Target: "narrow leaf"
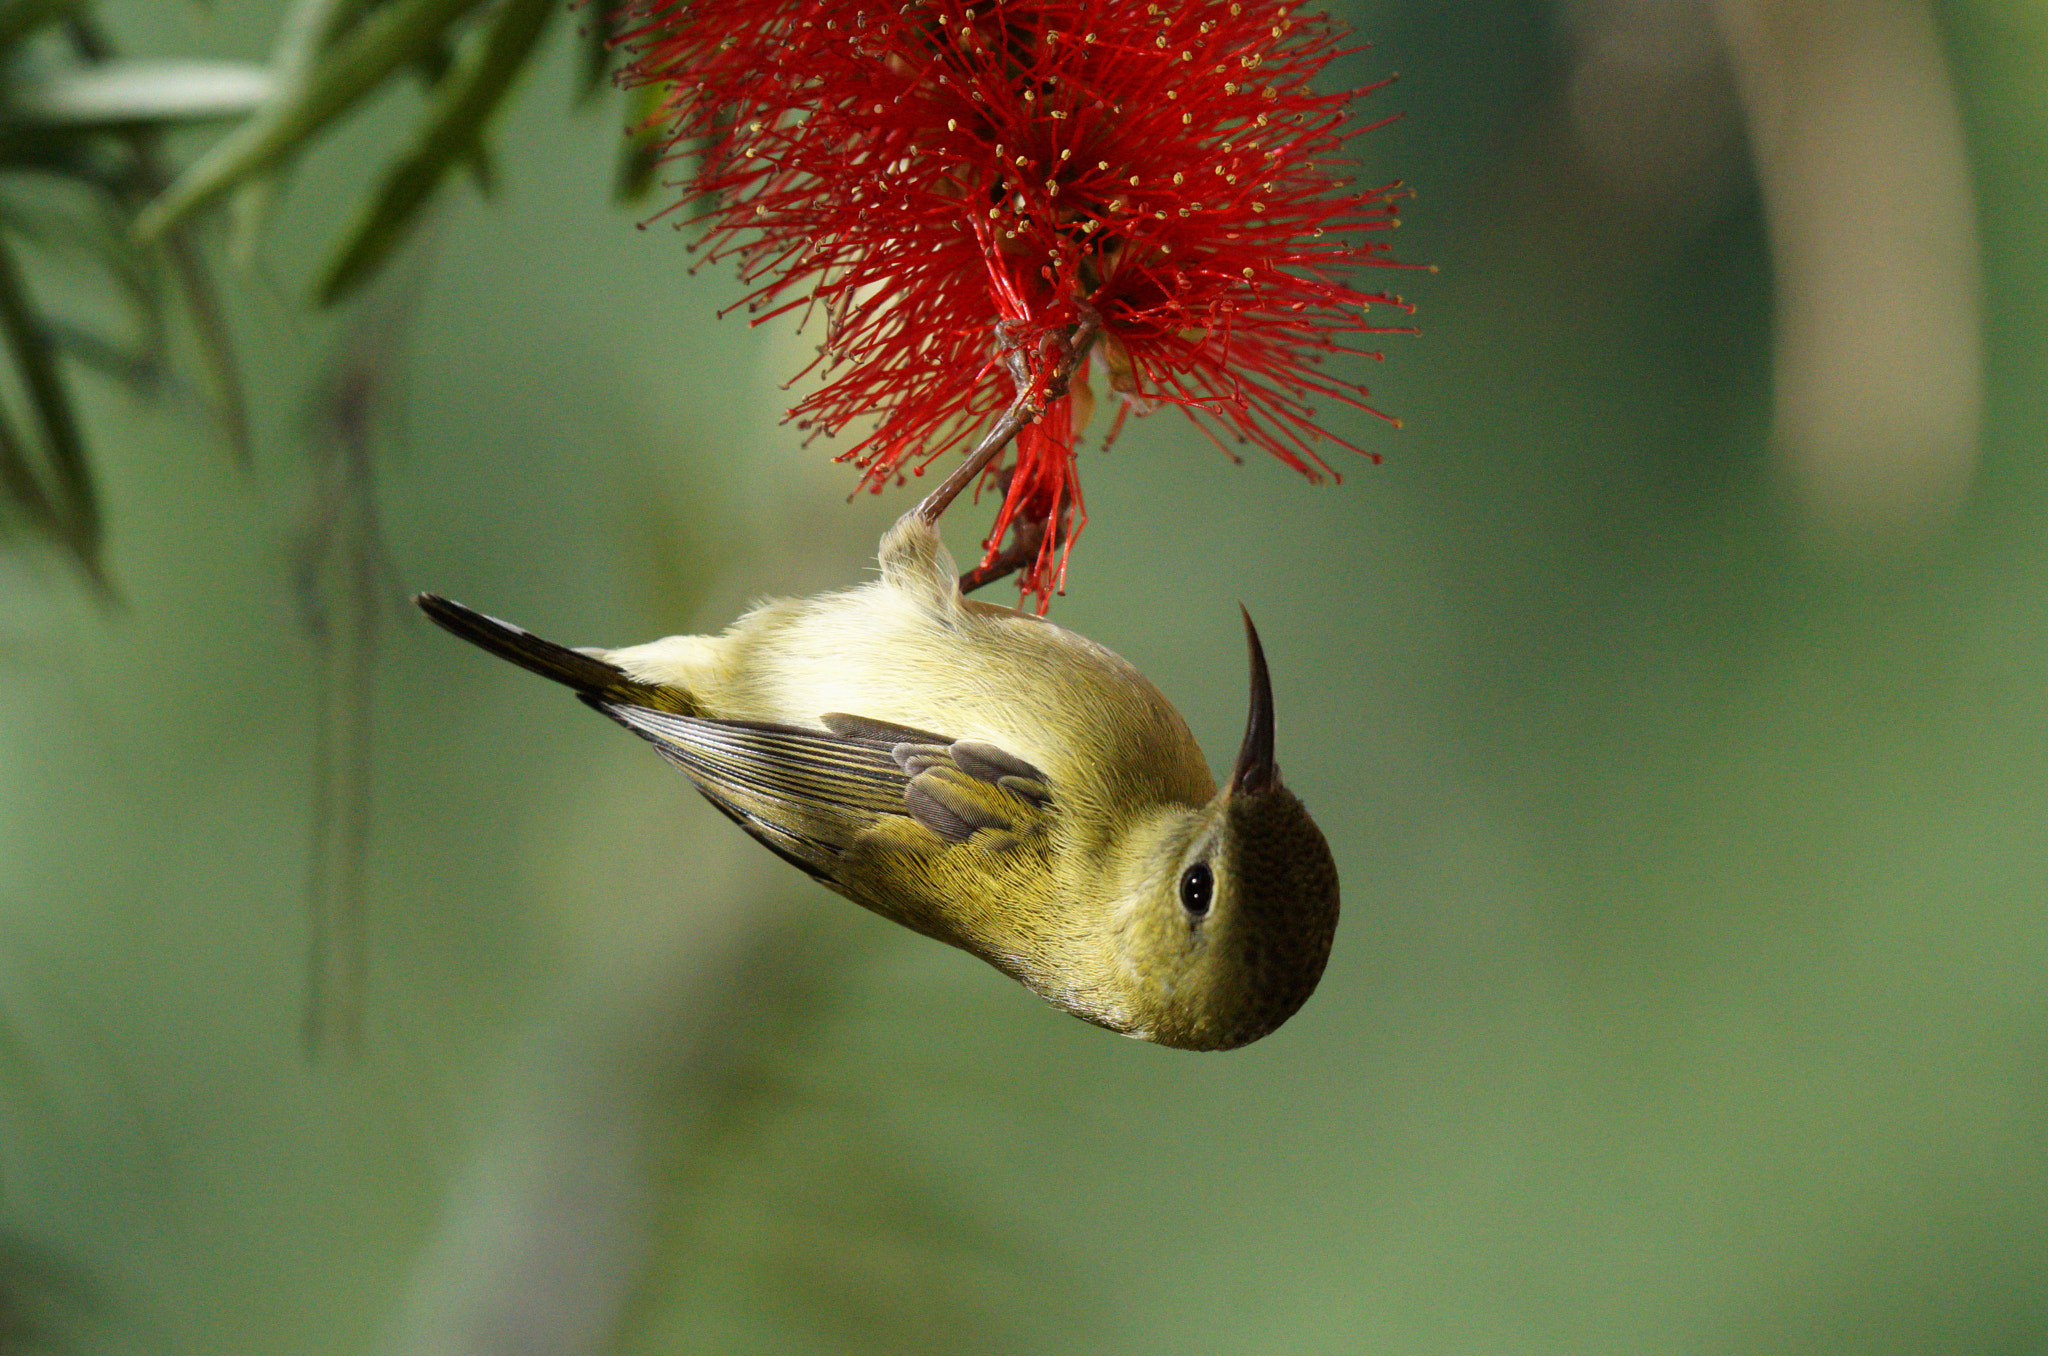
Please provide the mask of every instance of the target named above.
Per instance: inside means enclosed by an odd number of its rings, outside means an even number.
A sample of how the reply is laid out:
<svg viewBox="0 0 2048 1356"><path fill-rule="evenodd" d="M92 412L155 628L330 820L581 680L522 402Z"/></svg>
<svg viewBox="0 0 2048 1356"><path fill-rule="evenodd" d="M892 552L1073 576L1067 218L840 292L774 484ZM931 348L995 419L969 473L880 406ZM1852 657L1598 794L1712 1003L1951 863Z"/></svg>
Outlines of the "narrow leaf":
<svg viewBox="0 0 2048 1356"><path fill-rule="evenodd" d="M613 195L615 202L628 203L642 199L654 185L663 156L664 132L656 120L660 105L661 91L655 85L644 85L633 91L630 100L630 129L623 145L614 178Z"/></svg>
<svg viewBox="0 0 2048 1356"><path fill-rule="evenodd" d="M83 327L62 322L51 322L47 327L60 353L68 360L102 375L142 395L154 397L175 384L161 354L155 348L134 346Z"/></svg>
<svg viewBox="0 0 2048 1356"><path fill-rule="evenodd" d="M283 79L295 81L303 78L319 54L331 48L356 25L365 14L376 7L378 0L296 0L282 19L271 55L271 67Z"/></svg>
<svg viewBox="0 0 2048 1356"><path fill-rule="evenodd" d="M331 47L360 18L368 0L299 0L282 17L269 63L278 90L300 90L317 55ZM276 172L253 176L236 187L230 206L229 258L245 272L255 266L257 240L281 196L281 180Z"/></svg>
<svg viewBox="0 0 2048 1356"><path fill-rule="evenodd" d="M440 84L435 104L413 150L394 167L378 197L354 228L320 286L319 300L329 306L352 291L382 263L412 224L452 165L462 160L488 169L480 154L482 130L522 70L553 14L558 0L504 0L476 55Z"/></svg>
<svg viewBox="0 0 2048 1356"><path fill-rule="evenodd" d="M50 338L35 311L11 249L0 240L0 329L42 427L55 493L51 503L60 533L79 561L96 580L102 578L99 563L102 529L98 500L75 415Z"/></svg>
<svg viewBox="0 0 2048 1356"><path fill-rule="evenodd" d="M586 104L611 81L613 44L623 7L609 0L598 0L598 3L580 3L575 7L582 10L583 27L578 31L584 45L583 62L576 99L578 105Z"/></svg>
<svg viewBox="0 0 2048 1356"><path fill-rule="evenodd" d="M396 0L371 13L314 62L302 85L279 89L278 98L223 138L139 214L134 228L142 239L153 239L240 182L278 166L313 136L379 86L396 70L422 56L454 21L478 5L482 0Z"/></svg>
<svg viewBox="0 0 2048 1356"><path fill-rule="evenodd" d="M246 470L251 462L251 441L246 404L229 330L217 292L202 257L185 230L178 229L165 236L162 246L192 319L201 364L204 371L210 404L237 464Z"/></svg>
<svg viewBox="0 0 2048 1356"><path fill-rule="evenodd" d="M33 194L0 195L0 229L13 239L68 266L83 265L100 270L117 287L125 300L139 311L147 311L157 290L151 261L127 236L127 218L116 202L92 201L82 213L72 202L59 200L43 201Z"/></svg>
<svg viewBox="0 0 2048 1356"><path fill-rule="evenodd" d="M13 112L28 121L67 126L95 126L196 121L248 114L273 95L273 82L267 68L240 62L123 60L17 82L12 93Z"/></svg>
<svg viewBox="0 0 2048 1356"><path fill-rule="evenodd" d="M4 412L0 410L0 494L39 528L60 539L63 535L58 516L37 476L35 466Z"/></svg>

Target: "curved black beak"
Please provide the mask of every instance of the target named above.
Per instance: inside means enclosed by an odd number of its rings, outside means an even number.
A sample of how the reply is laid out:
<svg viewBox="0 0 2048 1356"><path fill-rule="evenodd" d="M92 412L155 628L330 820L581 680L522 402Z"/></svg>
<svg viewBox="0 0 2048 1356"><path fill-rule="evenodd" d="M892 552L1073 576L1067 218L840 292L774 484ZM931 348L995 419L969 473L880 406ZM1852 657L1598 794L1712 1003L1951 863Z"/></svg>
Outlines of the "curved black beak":
<svg viewBox="0 0 2048 1356"><path fill-rule="evenodd" d="M1274 756L1274 709L1269 674L1258 635L1247 610L1241 606L1247 638L1250 662L1250 695L1246 733L1225 794L1269 792L1279 786L1279 773Z"/></svg>

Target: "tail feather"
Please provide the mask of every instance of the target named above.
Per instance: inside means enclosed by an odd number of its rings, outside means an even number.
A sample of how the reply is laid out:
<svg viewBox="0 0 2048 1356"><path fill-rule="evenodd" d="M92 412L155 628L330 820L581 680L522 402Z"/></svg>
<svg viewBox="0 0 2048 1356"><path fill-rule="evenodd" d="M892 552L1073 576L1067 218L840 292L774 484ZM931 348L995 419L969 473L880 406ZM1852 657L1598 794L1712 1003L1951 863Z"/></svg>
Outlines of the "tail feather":
<svg viewBox="0 0 2048 1356"><path fill-rule="evenodd" d="M581 693L683 715L697 715L696 705L682 689L637 681L613 664L594 655L551 642L510 623L497 619L435 594L421 592L414 600L429 618L445 630L497 656Z"/></svg>

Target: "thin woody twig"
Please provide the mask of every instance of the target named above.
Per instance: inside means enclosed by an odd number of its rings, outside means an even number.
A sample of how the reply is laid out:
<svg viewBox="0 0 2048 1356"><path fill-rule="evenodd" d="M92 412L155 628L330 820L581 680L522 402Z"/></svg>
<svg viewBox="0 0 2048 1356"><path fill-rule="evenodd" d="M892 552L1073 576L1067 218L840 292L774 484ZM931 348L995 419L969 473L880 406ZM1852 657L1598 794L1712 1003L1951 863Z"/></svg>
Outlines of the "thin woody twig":
<svg viewBox="0 0 2048 1356"><path fill-rule="evenodd" d="M935 523L960 492L975 481L1022 429L1042 416L1047 405L1067 394L1072 379L1101 329L1101 318L1093 309L1083 305L1079 322L1070 336L1049 336L1050 341L1065 349L1036 400L1026 365L1014 346L1006 341L1005 361L1017 386L1017 394L1004 414L963 463L913 509L926 523Z"/></svg>
<svg viewBox="0 0 2048 1356"><path fill-rule="evenodd" d="M1009 543L985 561L959 575L959 587L962 594L970 593L1004 578L1028 565L1040 555L1047 528L1041 519L1018 519L1011 524Z"/></svg>

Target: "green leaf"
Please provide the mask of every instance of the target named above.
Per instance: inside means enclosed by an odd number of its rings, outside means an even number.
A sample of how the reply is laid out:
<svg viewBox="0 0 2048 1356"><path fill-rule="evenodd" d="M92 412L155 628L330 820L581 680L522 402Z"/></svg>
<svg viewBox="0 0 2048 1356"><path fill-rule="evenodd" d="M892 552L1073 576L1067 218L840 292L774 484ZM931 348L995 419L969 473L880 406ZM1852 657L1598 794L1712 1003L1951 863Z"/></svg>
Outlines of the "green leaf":
<svg viewBox="0 0 2048 1356"><path fill-rule="evenodd" d="M253 272L257 267L259 241L275 211L283 190L282 179L274 173L253 177L236 186L228 203L229 220L227 254L231 267L243 273Z"/></svg>
<svg viewBox="0 0 2048 1356"><path fill-rule="evenodd" d="M488 171L480 149L483 128L521 71L556 9L558 0L504 0L473 59L440 83L435 104L413 150L394 167L376 201L360 219L322 281L318 295L322 304L333 304L363 282L387 258L453 165L464 161Z"/></svg>
<svg viewBox="0 0 2048 1356"><path fill-rule="evenodd" d="M421 57L457 19L480 4L482 0L395 0L369 14L312 63L302 83L280 84L276 98L234 131L225 136L136 217L135 230L141 239L153 239L236 185L281 164L314 135L386 81L397 70Z"/></svg>
<svg viewBox="0 0 2048 1356"><path fill-rule="evenodd" d="M134 244L127 234L127 215L106 195L97 195L85 203L51 195L9 192L0 194L0 230L22 245L68 267L83 266L98 271L117 287L125 302L147 315L160 293L151 256Z"/></svg>
<svg viewBox="0 0 2048 1356"><path fill-rule="evenodd" d="M613 198L621 203L635 202L645 197L657 180L659 167L664 157L664 131L656 120L662 97L658 87L644 84L631 91L629 130L614 177Z"/></svg>
<svg viewBox="0 0 2048 1356"><path fill-rule="evenodd" d="M302 78L319 54L331 48L359 22L381 0L296 0L281 21L271 60L272 68L283 78L294 80Z"/></svg>
<svg viewBox="0 0 2048 1356"><path fill-rule="evenodd" d="M328 49L359 20L369 0L299 0L283 16L271 54L270 67L279 88L300 89L317 56ZM236 266L246 271L254 269L257 240L281 196L281 182L276 172L253 176L236 187L230 206L229 256Z"/></svg>
<svg viewBox="0 0 2048 1356"><path fill-rule="evenodd" d="M94 580L102 580L99 562L102 528L97 495L86 460L84 444L50 337L36 312L11 250L0 240L0 329L42 427L54 494L45 499L51 520L63 540Z"/></svg>
<svg viewBox="0 0 2048 1356"><path fill-rule="evenodd" d="M584 43L584 59L576 99L578 105L585 104L611 81L613 43L618 30L618 21L624 12L623 6L608 0L599 0L594 4L585 6L585 26L578 32Z"/></svg>
<svg viewBox="0 0 2048 1356"><path fill-rule="evenodd" d="M84 0L0 0L0 48L11 47L51 23L64 17L82 4Z"/></svg>
<svg viewBox="0 0 2048 1356"><path fill-rule="evenodd" d="M429 46L414 65L416 76L425 90L430 92L436 89L455 67L456 61L453 46L445 39Z"/></svg>
<svg viewBox="0 0 2048 1356"><path fill-rule="evenodd" d="M69 126L95 126L189 122L248 114L274 95L273 80L265 67L239 62L126 60L100 64L17 82L12 91L10 114L32 122Z"/></svg>
<svg viewBox="0 0 2048 1356"><path fill-rule="evenodd" d="M56 346L66 359L122 385L142 396L157 396L172 380L160 348L138 347L88 329L59 321L51 321L47 327Z"/></svg>
<svg viewBox="0 0 2048 1356"><path fill-rule="evenodd" d="M246 403L226 318L203 258L185 230L175 230L161 244L191 317L211 409L238 465L246 469L251 463L251 440Z"/></svg>
<svg viewBox="0 0 2048 1356"><path fill-rule="evenodd" d="M35 466L4 412L0 410L0 492L12 506L23 513L41 530L61 539L62 533L58 516L39 480Z"/></svg>

